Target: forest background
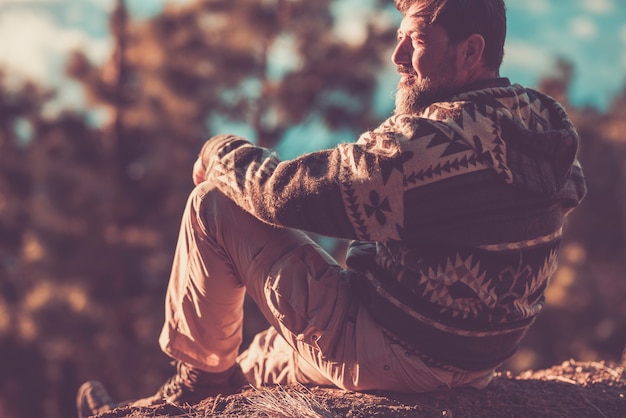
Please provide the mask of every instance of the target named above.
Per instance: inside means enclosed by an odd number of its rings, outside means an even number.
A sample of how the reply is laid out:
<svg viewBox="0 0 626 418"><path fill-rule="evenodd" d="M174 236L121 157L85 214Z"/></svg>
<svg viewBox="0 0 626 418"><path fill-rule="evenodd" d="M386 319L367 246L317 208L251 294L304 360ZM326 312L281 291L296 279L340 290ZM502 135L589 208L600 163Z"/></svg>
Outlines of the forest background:
<svg viewBox="0 0 626 418"><path fill-rule="evenodd" d="M275 148L283 159L355 139L360 133L377 125L391 112L396 76L389 61L399 17L390 0L241 0L169 1L157 8L152 1L92 0L0 1L0 292L0 417L75 417L74 397L79 384L90 379L102 380L119 400L152 392L173 371L156 344L163 318L163 300L183 206L191 187L191 167L205 138L228 131L244 135L260 145ZM546 92L565 104L581 135L580 156L588 179L589 195L569 223L559 269L548 290L546 308L516 355L502 369L517 371L547 367L568 359L621 361L626 339L626 51L626 6L615 1L525 0L526 20L510 19L522 6L522 0L509 0L509 37L503 75ZM33 29L19 19L26 3L80 21L80 11L108 13L101 28L95 25L85 30L106 32L105 43L80 44L60 60L64 74L50 83L51 67L15 68ZM251 304L246 304L245 345L265 324ZM313 237L340 258L346 242ZM542 13L550 9L569 19L565 31ZM592 17L609 18L609 33L600 39ZM530 49L524 38L545 43Z"/></svg>

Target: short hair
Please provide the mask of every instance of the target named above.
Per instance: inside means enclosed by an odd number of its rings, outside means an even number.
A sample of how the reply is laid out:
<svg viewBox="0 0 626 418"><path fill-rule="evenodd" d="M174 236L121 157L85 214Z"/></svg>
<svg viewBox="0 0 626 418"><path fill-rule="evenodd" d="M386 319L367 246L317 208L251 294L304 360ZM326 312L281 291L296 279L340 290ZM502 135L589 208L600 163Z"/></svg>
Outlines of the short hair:
<svg viewBox="0 0 626 418"><path fill-rule="evenodd" d="M407 13L408 9L416 3L420 6L417 14L425 19L427 24L440 24L446 31L451 43L455 44L475 33L480 34L485 40L485 49L483 55L485 63L488 67L498 71L502 63L504 55L504 44L506 36L506 7L503 0L395 0L395 6L403 15Z"/></svg>

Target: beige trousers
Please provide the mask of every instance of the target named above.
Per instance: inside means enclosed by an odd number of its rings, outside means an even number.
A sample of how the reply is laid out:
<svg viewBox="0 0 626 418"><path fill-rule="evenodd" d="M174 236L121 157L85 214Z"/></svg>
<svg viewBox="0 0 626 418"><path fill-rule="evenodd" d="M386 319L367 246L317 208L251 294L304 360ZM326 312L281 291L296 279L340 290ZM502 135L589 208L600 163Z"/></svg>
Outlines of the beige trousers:
<svg viewBox="0 0 626 418"><path fill-rule="evenodd" d="M441 388L462 386L485 387L492 378L493 370L475 373L427 367L421 360L387 338L381 328L361 305L350 288L347 271L305 234L297 230L273 227L258 220L238 207L209 182L204 182L195 188L189 198L183 217L166 299L166 317L160 340L162 350L173 358L209 372L224 371L238 361L252 385L304 383L335 386L349 390L390 390L402 392L423 392ZM272 327L257 335L247 350L238 355L242 339L243 305L246 292L251 296Z"/></svg>

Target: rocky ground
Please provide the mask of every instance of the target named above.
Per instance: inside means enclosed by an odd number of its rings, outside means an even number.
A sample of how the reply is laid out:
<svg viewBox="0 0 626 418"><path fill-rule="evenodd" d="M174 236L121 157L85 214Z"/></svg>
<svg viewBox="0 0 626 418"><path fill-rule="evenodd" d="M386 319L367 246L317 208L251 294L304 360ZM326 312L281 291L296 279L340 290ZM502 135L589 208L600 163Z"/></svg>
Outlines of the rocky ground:
<svg viewBox="0 0 626 418"><path fill-rule="evenodd" d="M621 418L626 417L626 402L625 369L623 365L614 365L601 362L581 362L569 361L549 369L525 372L515 376L509 373L500 373L488 388L482 391L468 389L413 395L402 395L378 392L372 393L355 393L320 387L306 388L265 388L261 390L250 389L240 394L223 397L210 398L193 407L180 407L172 405L164 405L153 408L121 408L98 415L98 418L178 417L183 418L226 417L375 417L379 418L462 417L500 418L505 417L607 417Z"/></svg>

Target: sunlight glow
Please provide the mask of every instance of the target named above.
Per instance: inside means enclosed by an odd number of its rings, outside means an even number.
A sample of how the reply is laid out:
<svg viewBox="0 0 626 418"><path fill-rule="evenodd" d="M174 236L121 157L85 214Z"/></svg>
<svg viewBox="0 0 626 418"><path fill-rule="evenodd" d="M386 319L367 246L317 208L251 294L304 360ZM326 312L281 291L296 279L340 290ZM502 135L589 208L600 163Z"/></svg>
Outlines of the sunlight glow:
<svg viewBox="0 0 626 418"><path fill-rule="evenodd" d="M37 327L33 319L30 315L20 315L17 322L17 326L19 334L22 339L26 341L32 341L37 337L38 331Z"/></svg>
<svg viewBox="0 0 626 418"><path fill-rule="evenodd" d="M52 284L48 282L38 282L34 287L26 296L24 299L24 307L27 312L32 312L40 309L46 305L53 298L53 294L54 288Z"/></svg>
<svg viewBox="0 0 626 418"><path fill-rule="evenodd" d="M52 303L59 303L68 307L75 312L82 312L87 306L88 300L88 296L83 288L77 285L73 285L69 284L60 286L47 281L42 281L37 283L34 287L26 296L24 300L24 308L27 313L32 313L42 309Z"/></svg>
<svg viewBox="0 0 626 418"><path fill-rule="evenodd" d="M570 21L569 28L572 34L577 37L586 39L595 38L597 34L597 28L596 24L591 18L585 17L580 16L575 18Z"/></svg>
<svg viewBox="0 0 626 418"><path fill-rule="evenodd" d="M586 11L600 15L605 15L610 13L614 11L616 7L614 0L592 0L594 1L586 0L580 0L581 8Z"/></svg>
<svg viewBox="0 0 626 418"><path fill-rule="evenodd" d="M367 38L368 8L363 5L363 1L359 2L357 7L355 0L342 0L332 4L331 9L335 19L334 34L339 38L348 44L356 47L363 44Z"/></svg>
<svg viewBox="0 0 626 418"><path fill-rule="evenodd" d="M523 7L530 12L537 14L542 14L550 12L550 2L547 0L528 0L521 2L517 2L515 4Z"/></svg>
<svg viewBox="0 0 626 418"><path fill-rule="evenodd" d="M582 244L576 243L570 243L563 247L562 251L561 256L563 260L573 264L582 265L586 261L587 255L585 249Z"/></svg>
<svg viewBox="0 0 626 418"><path fill-rule="evenodd" d="M547 51L541 50L535 45L519 40L509 40L505 46L505 56L504 60L506 65L510 67L525 68L534 72L544 73L550 70L553 64L553 59L551 54Z"/></svg>
<svg viewBox="0 0 626 418"><path fill-rule="evenodd" d="M44 248L40 242L34 234L30 233L25 233L23 240L24 242L22 251L25 261L29 262L33 262L41 260L44 256Z"/></svg>
<svg viewBox="0 0 626 418"><path fill-rule="evenodd" d="M0 63L6 67L9 73L16 73L23 78L42 81L47 85L54 85L63 76L66 59L69 52L78 49L86 51L91 59L101 63L108 54L110 42L106 39L94 40L88 37L84 32L77 28L62 28L55 23L50 16L43 13L16 9L0 14L0 41Z"/></svg>
<svg viewBox="0 0 626 418"><path fill-rule="evenodd" d="M11 324L11 313L7 305L4 301L0 300L0 335L4 335L10 330Z"/></svg>
<svg viewBox="0 0 626 418"><path fill-rule="evenodd" d="M570 289L573 285L576 279L576 270L568 266L561 266L553 277L549 286L547 287L545 292L546 304L555 307L566 307L569 302L569 295Z"/></svg>

